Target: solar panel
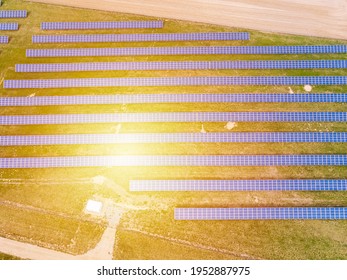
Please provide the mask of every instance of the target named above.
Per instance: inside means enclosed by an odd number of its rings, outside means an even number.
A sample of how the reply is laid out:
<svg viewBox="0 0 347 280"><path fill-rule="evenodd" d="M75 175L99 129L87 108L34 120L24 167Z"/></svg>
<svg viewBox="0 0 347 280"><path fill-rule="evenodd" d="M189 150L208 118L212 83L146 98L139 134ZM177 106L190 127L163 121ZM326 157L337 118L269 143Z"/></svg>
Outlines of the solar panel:
<svg viewBox="0 0 347 280"><path fill-rule="evenodd" d="M131 143L256 143L260 142L264 143L295 142L339 142L347 142L347 133L343 132L328 132L326 133L314 132L241 132L235 132L231 133L145 133L121 134L89 134L45 135L26 135L0 136L0 146L49 145L93 144L108 144Z"/></svg>
<svg viewBox="0 0 347 280"><path fill-rule="evenodd" d="M0 35L0 44L7 44L9 41L9 36Z"/></svg>
<svg viewBox="0 0 347 280"><path fill-rule="evenodd" d="M130 180L129 190L134 192L139 191L347 191L347 180Z"/></svg>
<svg viewBox="0 0 347 280"><path fill-rule="evenodd" d="M210 155L206 156L194 155L151 155L139 156L135 155L105 156L74 156L52 157L24 157L0 158L0 168L35 168L78 167L93 167L116 166L307 166L347 166L347 155L321 155L248 155L226 156L214 156Z"/></svg>
<svg viewBox="0 0 347 280"><path fill-rule="evenodd" d="M261 60L256 61L172 61L120 62L98 62L76 63L56 63L34 64L16 64L15 69L16 72L64 72L87 71L99 71L130 70L202 70L227 69L300 69L323 68L333 69L334 68L347 68L347 60L271 60L267 61Z"/></svg>
<svg viewBox="0 0 347 280"><path fill-rule="evenodd" d="M291 219L316 220L320 219L327 220L334 220L347 219L347 207L292 207L288 208L175 208L174 215L175 220L284 220Z"/></svg>
<svg viewBox="0 0 347 280"><path fill-rule="evenodd" d="M27 11L23 10L0 10L0 18L23 18L27 17Z"/></svg>
<svg viewBox="0 0 347 280"><path fill-rule="evenodd" d="M41 30L75 30L98 29L130 29L137 28L135 29L142 28L163 28L163 21L109 21L107 22L41 22Z"/></svg>
<svg viewBox="0 0 347 280"><path fill-rule="evenodd" d="M347 53L347 45L325 45L321 46L212 46L190 47L143 47L111 48L80 48L58 49L26 49L26 57L78 57L93 56L91 57L100 56L132 56L177 55L225 54L304 54L327 53Z"/></svg>
<svg viewBox="0 0 347 280"><path fill-rule="evenodd" d="M36 106L59 105L76 105L99 104L132 104L155 103L221 103L228 102L232 103L241 102L245 103L252 102L308 102L312 103L317 102L347 102L347 94L273 94L267 93L269 94L138 94L106 95L55 96L18 97L0 97L0 106Z"/></svg>
<svg viewBox="0 0 347 280"><path fill-rule="evenodd" d="M4 80L4 88L60 88L101 87L136 86L186 86L209 85L303 85L307 84L316 85L343 85L347 84L347 76L214 76L210 77L206 76L194 77L156 77L134 78L97 78L63 79L49 79L15 80Z"/></svg>
<svg viewBox="0 0 347 280"><path fill-rule="evenodd" d="M4 31L11 30L9 31L14 30L18 30L18 23L0 23L0 30L6 30Z"/></svg>
<svg viewBox="0 0 347 280"><path fill-rule="evenodd" d="M125 113L103 114L68 114L46 115L6 115L0 116L0 125L23 125L46 124L66 124L89 123L105 123L134 122L138 123L147 122L227 122L231 121L236 122L347 122L347 112L176 112L166 112L164 113Z"/></svg>
<svg viewBox="0 0 347 280"><path fill-rule="evenodd" d="M249 40L249 32L226 32L214 33L210 33L159 33L137 34L86 34L64 35L33 35L32 40L33 43L53 43L92 42L133 42L156 41L203 41L238 40Z"/></svg>

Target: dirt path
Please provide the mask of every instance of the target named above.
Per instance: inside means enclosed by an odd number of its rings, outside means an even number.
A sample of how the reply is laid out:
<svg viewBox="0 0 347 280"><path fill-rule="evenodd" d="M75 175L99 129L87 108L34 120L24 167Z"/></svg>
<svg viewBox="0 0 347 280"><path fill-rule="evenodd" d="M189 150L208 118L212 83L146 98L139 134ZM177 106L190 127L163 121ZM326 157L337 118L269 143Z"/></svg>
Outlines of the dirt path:
<svg viewBox="0 0 347 280"><path fill-rule="evenodd" d="M105 260L112 260L113 258L113 251L115 240L117 227L120 221L122 214L123 209L119 209L115 208L114 211L113 215L109 218L109 224L104 233L100 241L96 246L96 247L85 254L83 255L77 256L78 259L83 259L98 260L96 259Z"/></svg>
<svg viewBox="0 0 347 280"><path fill-rule="evenodd" d="M143 0L97 0L31 0L34 2L39 2L94 9L114 11L137 14L202 22L235 27L247 28L266 31L324 37L347 39L347 2L344 0L274 0L244 0L240 1L226 0ZM72 21L74 19L63 19Z"/></svg>
<svg viewBox="0 0 347 280"><path fill-rule="evenodd" d="M0 252L14 256L24 259L39 260L70 260L75 259L75 256L56 251L25 243L0 237Z"/></svg>

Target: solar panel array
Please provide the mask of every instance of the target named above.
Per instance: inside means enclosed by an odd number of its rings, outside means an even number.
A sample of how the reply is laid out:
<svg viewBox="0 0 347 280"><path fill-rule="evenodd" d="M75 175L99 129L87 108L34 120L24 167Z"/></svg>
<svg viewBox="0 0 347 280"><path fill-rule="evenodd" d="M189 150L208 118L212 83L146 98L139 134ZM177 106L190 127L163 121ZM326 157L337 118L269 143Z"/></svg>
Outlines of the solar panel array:
<svg viewBox="0 0 347 280"><path fill-rule="evenodd" d="M137 28L135 29L142 28L163 28L163 21L109 21L107 22L41 22L41 30L75 30L98 29L128 29Z"/></svg>
<svg viewBox="0 0 347 280"><path fill-rule="evenodd" d="M347 191L347 180L130 180L130 185L129 187L130 191L207 191Z"/></svg>
<svg viewBox="0 0 347 280"><path fill-rule="evenodd" d="M0 44L7 44L9 41L9 36L1 35L0 36Z"/></svg>
<svg viewBox="0 0 347 280"><path fill-rule="evenodd" d="M27 17L27 11L25 10L0 10L0 18L23 18Z"/></svg>
<svg viewBox="0 0 347 280"><path fill-rule="evenodd" d="M132 42L155 41L201 41L238 40L249 40L249 32L221 32L219 33L160 33L138 34L90 34L67 35L33 35L32 40L33 43L61 43L84 42Z"/></svg>
<svg viewBox="0 0 347 280"><path fill-rule="evenodd" d="M347 53L347 45L324 45L322 46L212 46L190 47L146 47L110 48L82 48L60 49L26 49L26 57L76 57L93 56L91 57L100 56L124 56L173 55L187 55L210 54L304 54L327 53Z"/></svg>
<svg viewBox="0 0 347 280"><path fill-rule="evenodd" d="M76 63L57 63L35 64L16 64L15 69L16 72L62 72L85 71L100 71L123 70L203 70L226 69L300 69L323 68L347 68L347 60L275 60L273 61L270 60L266 61L168 61L132 62L98 62Z"/></svg>
<svg viewBox="0 0 347 280"><path fill-rule="evenodd" d="M347 154L319 154L295 155L148 155L25 157L0 158L0 168L56 168L79 167L143 166L177 166L181 167L204 166L347 166ZM238 132L234 133L165 133L22 135L0 136L0 146L23 146L46 145L145 143L227 143L324 142L347 143L347 132ZM164 113L69 114L53 115L14 115L0 116L0 125L34 125L49 124L150 122L347 122L347 112L170 112ZM61 88L135 86L256 85L347 85L347 76L284 76L194 77L99 78L80 79L20 80L4 80L4 88ZM20 97L8 97L0 98L0 106L28 106L98 104L210 102L347 102L347 94L163 94L136 94L131 95L73 96L47 96L30 98ZM347 68L347 60L294 60L234 61L178 61L124 62L16 64L16 72L58 72L85 71L207 69L282 69ZM347 53L347 45L334 45L330 46L253 46L109 48L61 49L29 49L26 53L28 57L118 56L155 55L224 54L295 54L318 53ZM131 180L130 191L347 191L347 180L311 180ZM175 220L232 220L277 219L347 219L347 208L333 207L314 207L304 208L295 207L291 208L175 208ZM226 32L222 33L178 33L35 35L32 38L33 43L132 42L249 40L249 32ZM74 30L128 28L163 28L163 21L131 21L126 22L44 22L40 25L43 30ZM5 17L26 17L26 11L11 11ZM0 24L0 30L18 30L18 24Z"/></svg>
<svg viewBox="0 0 347 280"><path fill-rule="evenodd" d="M29 98L27 97L0 97L0 106L36 106L59 105L77 105L100 104L132 104L155 103L206 103L242 102L246 103L251 102L309 102L313 103L318 102L347 102L347 94L263 94L243 94L238 94L145 94L99 95L61 96L37 96Z"/></svg>
<svg viewBox="0 0 347 280"><path fill-rule="evenodd" d="M211 76L193 76L191 77L163 77L129 78L94 78L60 79L4 80L4 87L9 89L13 88L67 88L90 87L142 86L181 86L212 85L303 85L307 84L316 85L347 85L347 76Z"/></svg>
<svg viewBox="0 0 347 280"><path fill-rule="evenodd" d="M89 123L103 123L134 122L138 123L147 122L227 122L231 121L236 122L347 122L347 112L166 112L164 113L124 113L102 114L74 114L40 115L8 115L0 116L0 125L23 125L46 124L66 124Z"/></svg>
<svg viewBox="0 0 347 280"><path fill-rule="evenodd" d="M174 215L175 220L268 220L291 219L297 219L312 220L323 219L327 220L336 219L347 219L347 207L291 207L289 208L175 208Z"/></svg>
<svg viewBox="0 0 347 280"><path fill-rule="evenodd" d="M347 155L247 155L225 156L217 156L167 155L159 155L139 156L127 155L125 156L73 156L51 157L22 157L0 158L0 168L34 168L77 167L93 167L116 166L183 166L187 167L194 166L307 166L347 166Z"/></svg>
<svg viewBox="0 0 347 280"><path fill-rule="evenodd" d="M0 30L7 30L5 31L10 30L8 31L14 30L18 30L18 23L0 23Z"/></svg>
<svg viewBox="0 0 347 280"><path fill-rule="evenodd" d="M334 142L336 143L347 142L347 133L343 132L329 132L325 133L315 132L237 132L233 133L208 133L204 134L200 133L143 133L121 134L85 134L51 135L26 135L0 136L0 146L49 145L93 144L108 144L131 143L248 143L256 143L261 142L265 143L292 142Z"/></svg>

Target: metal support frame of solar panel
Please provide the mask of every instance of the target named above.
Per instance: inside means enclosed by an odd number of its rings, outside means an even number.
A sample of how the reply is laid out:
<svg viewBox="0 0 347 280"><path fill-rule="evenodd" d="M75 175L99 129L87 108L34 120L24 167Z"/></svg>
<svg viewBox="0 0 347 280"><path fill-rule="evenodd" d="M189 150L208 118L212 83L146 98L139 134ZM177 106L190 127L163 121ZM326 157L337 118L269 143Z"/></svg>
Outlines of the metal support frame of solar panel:
<svg viewBox="0 0 347 280"><path fill-rule="evenodd" d="M190 47L147 47L111 48L81 48L59 49L26 49L26 57L76 57L93 56L91 57L100 56L143 56L166 55L186 55L219 54L305 54L328 53L347 53L347 45L330 45L324 46L321 46L212 46Z"/></svg>
<svg viewBox="0 0 347 280"><path fill-rule="evenodd" d="M347 132L329 132L325 133L315 132L233 132L231 133L208 133L204 134L198 133L143 133L121 134L70 134L48 135L24 135L0 136L0 146L17 146L52 145L110 144L135 143L224 143L281 143L288 142L292 143L303 142L309 143L313 142L334 143L340 143L347 142Z"/></svg>
<svg viewBox="0 0 347 280"><path fill-rule="evenodd" d="M9 41L9 36L1 35L0 36L0 44L7 44Z"/></svg>
<svg viewBox="0 0 347 280"><path fill-rule="evenodd" d="M342 103L347 102L347 94L276 94L272 94L267 94L136 94L96 95L52 96L37 96L29 98L27 97L0 97L0 106L38 106L59 105L63 105L116 104L132 104L155 103L235 103L240 102L244 103L253 102L267 102L269 103L274 102L278 103L285 102L308 102L312 103L316 102L333 103Z"/></svg>
<svg viewBox="0 0 347 280"><path fill-rule="evenodd" d="M32 43L58 43L99 42L134 42L157 41L207 41L234 40L249 40L249 32L225 32L215 33L211 32L209 33L158 33L136 34L86 34L64 35L32 35Z"/></svg>
<svg viewBox="0 0 347 280"><path fill-rule="evenodd" d="M0 30L5 31L19 30L18 29L18 23L0 23Z"/></svg>
<svg viewBox="0 0 347 280"><path fill-rule="evenodd" d="M347 155L321 155L238 155L234 156L190 155L136 155L102 156L73 156L51 157L22 157L0 158L0 168L32 168L85 167L126 166L154 166L152 167L179 166L185 167L192 166L204 166L208 167L213 166L347 166Z"/></svg>
<svg viewBox="0 0 347 280"><path fill-rule="evenodd" d="M236 122L347 122L347 112L175 112L166 112L164 113L130 113L96 114L68 114L46 115L6 115L0 116L0 125L26 125L49 124L66 124L89 123L121 123L126 122L130 123L134 122L138 123L149 122L227 122L231 121Z"/></svg>
<svg viewBox="0 0 347 280"><path fill-rule="evenodd" d="M107 21L103 22L41 22L41 30L80 30L101 29L126 29L159 28L163 28L163 21Z"/></svg>
<svg viewBox="0 0 347 280"><path fill-rule="evenodd" d="M255 61L163 61L129 62L97 62L75 63L56 63L34 64L15 64L15 72L64 72L87 71L92 71L141 70L204 70L227 69L301 69L324 68L330 69L347 68L347 60L264 60L259 60Z"/></svg>
<svg viewBox="0 0 347 280"><path fill-rule="evenodd" d="M26 18L27 16L27 11L25 10L0 10L0 18Z"/></svg>
<svg viewBox="0 0 347 280"><path fill-rule="evenodd" d="M315 220L319 219L326 220L332 220L347 219L347 207L304 207L274 208L267 208L174 208L174 219L177 220L271 220L294 219Z"/></svg>
<svg viewBox="0 0 347 280"><path fill-rule="evenodd" d="M150 191L347 191L347 180L130 180L129 190L133 192Z"/></svg>
<svg viewBox="0 0 347 280"><path fill-rule="evenodd" d="M87 78L65 79L43 79L21 80L4 80L4 88L12 89L21 88L71 88L94 87L148 86L184 86L217 85L303 85L307 84L314 85L347 85L347 76L214 76L210 77L194 76L190 77L153 77L131 78Z"/></svg>

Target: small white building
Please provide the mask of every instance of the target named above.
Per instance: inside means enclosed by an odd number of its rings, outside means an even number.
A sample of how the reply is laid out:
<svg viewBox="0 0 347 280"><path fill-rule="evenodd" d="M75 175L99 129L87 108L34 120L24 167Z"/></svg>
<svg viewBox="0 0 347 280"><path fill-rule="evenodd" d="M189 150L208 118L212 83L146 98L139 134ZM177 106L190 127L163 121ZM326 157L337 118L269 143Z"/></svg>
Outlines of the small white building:
<svg viewBox="0 0 347 280"><path fill-rule="evenodd" d="M93 200L88 200L85 209L85 211L89 213L100 215L102 210L103 204L102 202Z"/></svg>

